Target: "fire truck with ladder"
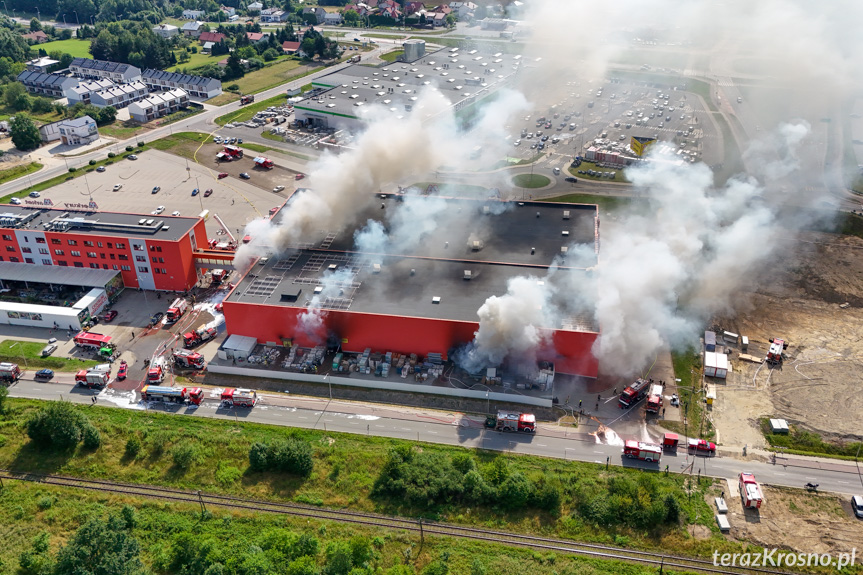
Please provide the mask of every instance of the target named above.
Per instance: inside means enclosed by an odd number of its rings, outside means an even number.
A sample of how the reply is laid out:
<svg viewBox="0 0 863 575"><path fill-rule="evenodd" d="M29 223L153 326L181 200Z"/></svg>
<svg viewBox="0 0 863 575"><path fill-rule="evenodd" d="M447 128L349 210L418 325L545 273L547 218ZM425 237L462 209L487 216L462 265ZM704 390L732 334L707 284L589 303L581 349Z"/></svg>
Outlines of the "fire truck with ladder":
<svg viewBox="0 0 863 575"><path fill-rule="evenodd" d="M8 362L0 363L0 381L10 384L20 379L23 373L17 364Z"/></svg>
<svg viewBox="0 0 863 575"><path fill-rule="evenodd" d="M199 353L191 351L187 349L177 349L172 354L175 365L181 368L203 370L206 364L204 357Z"/></svg>
<svg viewBox="0 0 863 575"><path fill-rule="evenodd" d="M75 381L77 386L92 388L104 388L109 383L111 375L111 369L109 364L101 364L91 368L79 370L75 376Z"/></svg>
<svg viewBox="0 0 863 575"><path fill-rule="evenodd" d="M777 365L782 363L784 350L788 348L788 343L782 339L774 338L769 338L770 345L766 359L767 363L771 365Z"/></svg>
<svg viewBox="0 0 863 575"><path fill-rule="evenodd" d="M197 330L185 333L183 336L184 347L188 348L192 348L200 344L215 338L217 336L217 332L215 328L209 328L205 326L201 326Z"/></svg>
<svg viewBox="0 0 863 575"><path fill-rule="evenodd" d="M628 408L643 398L644 398L648 391L649 386L652 382L647 379L639 378L634 382L623 390L619 397L619 406L622 408Z"/></svg>
<svg viewBox="0 0 863 575"><path fill-rule="evenodd" d="M633 440L627 440L624 445L623 456L629 458L642 460L648 462L659 462L662 454L662 449L659 445L646 443Z"/></svg>
<svg viewBox="0 0 863 575"><path fill-rule="evenodd" d="M203 390L197 387L191 388L174 387L150 385L146 385L142 388L141 395L142 401L158 401L178 403L190 403L199 406L203 398Z"/></svg>
<svg viewBox="0 0 863 575"><path fill-rule="evenodd" d="M485 426L494 430L506 432L515 431L527 433L534 433L536 430L536 419L534 414L516 412L512 412L500 410L496 415L489 415L486 420Z"/></svg>
<svg viewBox="0 0 863 575"><path fill-rule="evenodd" d="M166 314L166 318L168 322L176 322L184 315L188 307L188 301L184 298L178 298L173 301Z"/></svg>
<svg viewBox="0 0 863 575"><path fill-rule="evenodd" d="M221 403L236 407L254 407L258 401L258 397L256 391L248 389L232 388L227 388L221 394Z"/></svg>
<svg viewBox="0 0 863 575"><path fill-rule="evenodd" d="M649 413L659 413L663 404L663 386L655 383L650 385L646 407L646 411Z"/></svg>
<svg viewBox="0 0 863 575"><path fill-rule="evenodd" d="M164 380L165 374L162 365L151 365L148 370L147 377L147 384L156 384L160 383Z"/></svg>

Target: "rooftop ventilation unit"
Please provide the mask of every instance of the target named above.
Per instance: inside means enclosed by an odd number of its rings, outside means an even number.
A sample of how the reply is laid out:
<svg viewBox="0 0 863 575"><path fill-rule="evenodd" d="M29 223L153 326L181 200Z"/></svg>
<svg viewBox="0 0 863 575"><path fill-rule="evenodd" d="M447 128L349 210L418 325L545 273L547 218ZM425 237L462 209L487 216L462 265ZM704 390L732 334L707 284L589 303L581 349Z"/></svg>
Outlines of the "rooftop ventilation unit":
<svg viewBox="0 0 863 575"><path fill-rule="evenodd" d="M561 254L565 256L566 255L568 251L568 247L564 246L562 247L561 248Z"/></svg>
<svg viewBox="0 0 863 575"><path fill-rule="evenodd" d="M439 296L434 296L432 299L432 303L435 304L440 304L441 300L441 297Z"/></svg>
<svg viewBox="0 0 863 575"><path fill-rule="evenodd" d="M381 264L377 263L372 265L372 272L376 274L379 274L381 271Z"/></svg>
<svg viewBox="0 0 863 575"><path fill-rule="evenodd" d="M301 294L302 290L301 288L294 288L286 291L282 293L280 297L280 301L287 302L296 302Z"/></svg>
<svg viewBox="0 0 863 575"><path fill-rule="evenodd" d="M143 218L138 221L138 225L141 226L145 225L147 220L146 218Z"/></svg>
<svg viewBox="0 0 863 575"><path fill-rule="evenodd" d="M317 294L323 293L322 292L324 288L319 285L314 288L314 293Z"/></svg>
<svg viewBox="0 0 863 575"><path fill-rule="evenodd" d="M562 231L562 236L569 236L569 231L565 230Z"/></svg>
<svg viewBox="0 0 863 575"><path fill-rule="evenodd" d="M480 251L483 247L483 242L480 240L472 240L471 243L471 249L474 251Z"/></svg>
<svg viewBox="0 0 863 575"><path fill-rule="evenodd" d="M483 214L487 215L490 214L490 207L486 205L487 206L483 206L482 210Z"/></svg>
<svg viewBox="0 0 863 575"><path fill-rule="evenodd" d="M570 210L564 210L563 213L563 219L565 220L569 220L570 218Z"/></svg>
<svg viewBox="0 0 863 575"><path fill-rule="evenodd" d="M338 267L337 264L331 264L328 266L328 270L332 272L334 272L337 268Z"/></svg>
<svg viewBox="0 0 863 575"><path fill-rule="evenodd" d="M472 272L469 270L464 270L463 280L471 280L472 278Z"/></svg>

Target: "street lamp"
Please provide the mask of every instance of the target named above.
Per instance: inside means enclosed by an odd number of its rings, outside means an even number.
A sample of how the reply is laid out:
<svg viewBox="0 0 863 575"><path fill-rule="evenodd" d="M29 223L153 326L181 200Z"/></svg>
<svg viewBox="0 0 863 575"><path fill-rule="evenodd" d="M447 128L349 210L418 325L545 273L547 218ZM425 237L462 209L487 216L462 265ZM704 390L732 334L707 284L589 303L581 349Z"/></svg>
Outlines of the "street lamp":
<svg viewBox="0 0 863 575"><path fill-rule="evenodd" d="M63 14L64 26L67 26L65 11Z"/></svg>
<svg viewBox="0 0 863 575"><path fill-rule="evenodd" d="M35 7L35 9L37 12L37 18L41 23L41 18L40 11L38 7Z"/></svg>
<svg viewBox="0 0 863 575"><path fill-rule="evenodd" d="M326 380L328 384L329 394L329 398L331 402L332 399L332 393L331 382L329 378L329 373L328 373L324 375L324 380Z"/></svg>
<svg viewBox="0 0 863 575"><path fill-rule="evenodd" d="M6 4L5 0L3 0L4 9L5 9L7 17L8 17L9 10Z"/></svg>
<svg viewBox="0 0 863 575"><path fill-rule="evenodd" d="M80 26L80 24L77 11L75 10L73 10L74 13L76 17L76 25Z"/></svg>

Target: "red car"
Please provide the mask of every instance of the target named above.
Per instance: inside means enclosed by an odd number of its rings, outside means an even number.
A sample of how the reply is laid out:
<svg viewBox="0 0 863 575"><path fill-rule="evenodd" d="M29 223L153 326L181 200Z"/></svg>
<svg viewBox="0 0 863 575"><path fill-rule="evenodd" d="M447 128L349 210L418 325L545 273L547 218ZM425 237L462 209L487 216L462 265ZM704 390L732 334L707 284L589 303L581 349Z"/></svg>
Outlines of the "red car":
<svg viewBox="0 0 863 575"><path fill-rule="evenodd" d="M295 177L295 180L300 180L304 179L305 175L302 173L297 173Z"/></svg>
<svg viewBox="0 0 863 575"><path fill-rule="evenodd" d="M204 193L204 197L208 197L213 193L213 189L207 189Z"/></svg>
<svg viewBox="0 0 863 575"><path fill-rule="evenodd" d="M117 380L122 380L126 379L127 375L128 366L127 362L124 360L121 361L119 369L116 376Z"/></svg>
<svg viewBox="0 0 863 575"><path fill-rule="evenodd" d="M222 179L228 177L228 175L230 174L222 172L224 173L219 173L217 177L218 179Z"/></svg>
<svg viewBox="0 0 863 575"><path fill-rule="evenodd" d="M223 311L223 303L221 302L217 304L216 303L215 309L216 311L221 312Z"/></svg>
<svg viewBox="0 0 863 575"><path fill-rule="evenodd" d="M113 319L117 317L118 313L116 310L108 310L103 316L103 321L108 322L112 321Z"/></svg>
<svg viewBox="0 0 863 575"><path fill-rule="evenodd" d="M701 439L689 439L688 443L688 447L690 450L694 450L698 453L701 453L710 456L715 455L716 451L716 447L715 443L709 442L705 440Z"/></svg>

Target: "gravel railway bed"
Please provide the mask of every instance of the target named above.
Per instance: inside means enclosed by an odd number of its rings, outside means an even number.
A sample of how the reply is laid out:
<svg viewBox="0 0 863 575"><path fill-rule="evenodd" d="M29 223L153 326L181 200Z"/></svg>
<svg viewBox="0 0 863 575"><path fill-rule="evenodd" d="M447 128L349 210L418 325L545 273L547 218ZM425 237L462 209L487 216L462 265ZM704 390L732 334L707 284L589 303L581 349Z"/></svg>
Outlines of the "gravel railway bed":
<svg viewBox="0 0 863 575"><path fill-rule="evenodd" d="M724 575L755 574L777 574L792 575L787 572L763 568L715 566L712 561L566 540L518 534L501 531L367 513L298 504L249 499L162 487L45 474L12 472L8 470L0 470L0 479L27 481L45 484L197 504L204 507L208 505L241 510L272 513L416 532L422 536L429 535L448 536L546 551L552 551L593 558L617 560L688 572Z"/></svg>

